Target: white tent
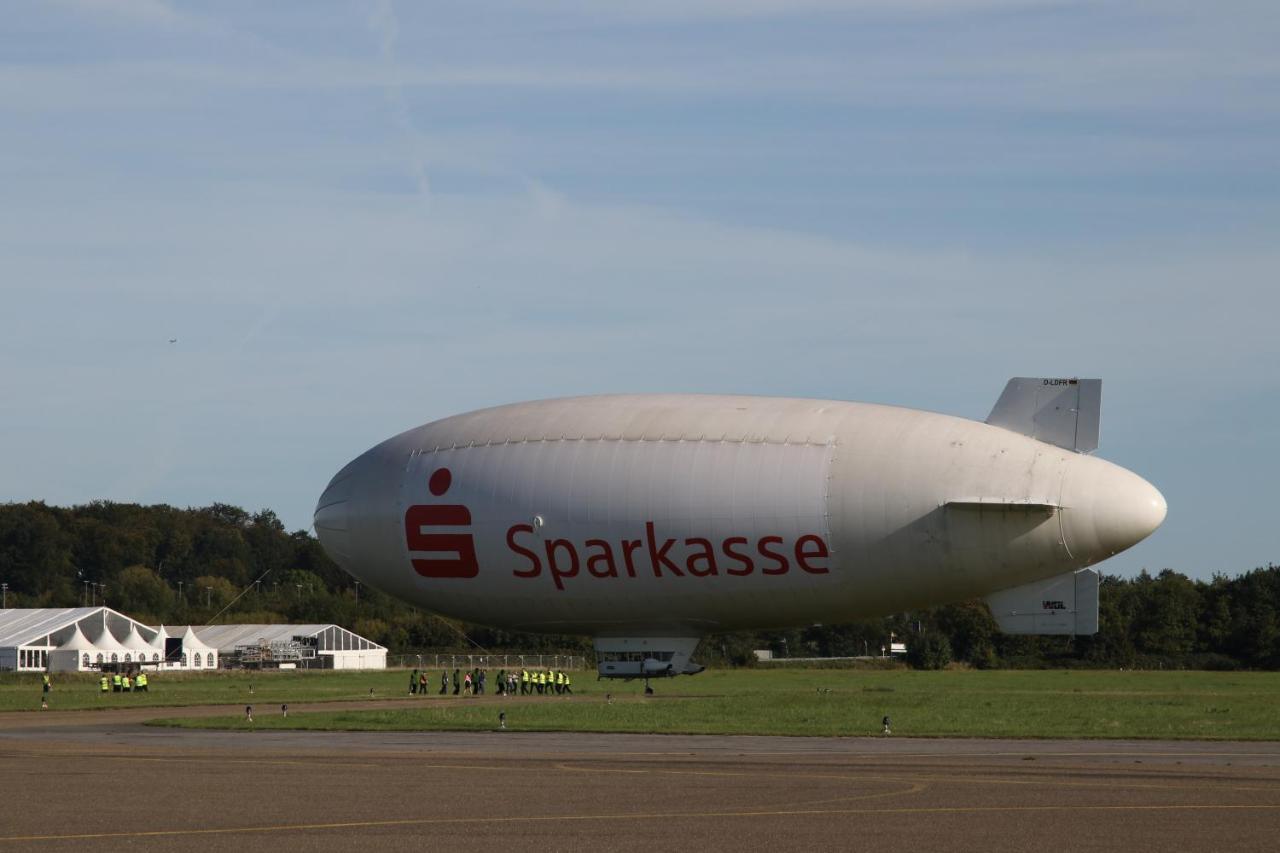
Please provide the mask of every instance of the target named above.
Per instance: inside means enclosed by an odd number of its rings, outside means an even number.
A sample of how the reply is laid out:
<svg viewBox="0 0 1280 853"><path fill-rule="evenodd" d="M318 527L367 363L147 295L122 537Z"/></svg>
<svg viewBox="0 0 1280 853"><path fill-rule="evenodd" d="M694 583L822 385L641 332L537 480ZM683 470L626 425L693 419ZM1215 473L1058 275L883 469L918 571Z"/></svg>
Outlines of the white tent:
<svg viewBox="0 0 1280 853"><path fill-rule="evenodd" d="M130 662L159 662L161 655L157 653L150 643L141 636L136 626L131 624L128 632L121 642L123 646L131 652Z"/></svg>
<svg viewBox="0 0 1280 853"><path fill-rule="evenodd" d="M54 671L76 671L89 670L94 660L94 655L97 651L97 647L87 638L81 630L78 623L72 623L71 633L50 655L49 670Z"/></svg>
<svg viewBox="0 0 1280 853"><path fill-rule="evenodd" d="M217 649L199 639L192 627L188 625L182 638L183 650L183 663L185 667L193 669L211 669L217 667Z"/></svg>
<svg viewBox="0 0 1280 853"><path fill-rule="evenodd" d="M101 625L92 625L87 635L96 648L95 657L95 663L120 663L124 661L126 653L132 658L135 653L121 644L108 628L106 622L106 613L104 609L101 619Z"/></svg>
<svg viewBox="0 0 1280 853"><path fill-rule="evenodd" d="M158 656L159 661L164 662L166 653L165 646L165 641L169 635L164 625L162 623L150 641L150 645L152 653ZM172 664L167 665L172 667Z"/></svg>

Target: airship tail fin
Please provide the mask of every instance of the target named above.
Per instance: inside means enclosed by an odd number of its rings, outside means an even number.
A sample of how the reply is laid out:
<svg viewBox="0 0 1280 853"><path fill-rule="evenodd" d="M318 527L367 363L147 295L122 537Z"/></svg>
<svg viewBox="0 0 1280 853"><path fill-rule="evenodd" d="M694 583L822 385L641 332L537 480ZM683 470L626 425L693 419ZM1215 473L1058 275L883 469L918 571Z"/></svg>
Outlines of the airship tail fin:
<svg viewBox="0 0 1280 853"><path fill-rule="evenodd" d="M985 423L1030 436L1038 440L1081 453L1089 453L1098 447L1101 397L1101 379L1015 377L1010 379Z"/></svg>
<svg viewBox="0 0 1280 853"><path fill-rule="evenodd" d="M985 600L1000 630L1006 634L1068 635L1095 634L1099 629L1099 574L1091 568L1063 574L991 594Z"/></svg>

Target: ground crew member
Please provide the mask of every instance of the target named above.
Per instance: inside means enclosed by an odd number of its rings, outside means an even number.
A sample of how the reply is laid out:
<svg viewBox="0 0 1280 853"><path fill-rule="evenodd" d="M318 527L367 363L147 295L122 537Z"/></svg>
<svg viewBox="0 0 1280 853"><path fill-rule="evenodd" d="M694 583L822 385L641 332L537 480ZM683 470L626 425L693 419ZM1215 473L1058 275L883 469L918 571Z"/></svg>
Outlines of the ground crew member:
<svg viewBox="0 0 1280 853"><path fill-rule="evenodd" d="M50 677L47 673L43 675L42 692L44 694L49 694L51 687L51 682Z"/></svg>
<svg viewBox="0 0 1280 853"><path fill-rule="evenodd" d="M144 692L148 692L148 680L146 674L140 671L136 679L136 687L138 691Z"/></svg>
<svg viewBox="0 0 1280 853"><path fill-rule="evenodd" d="M100 689L103 694L109 692L110 686L110 681L107 675L103 674L100 679Z"/></svg>
<svg viewBox="0 0 1280 853"><path fill-rule="evenodd" d="M442 671L441 682L441 686L439 691L439 695L444 695L447 693L449 685L449 676L447 671Z"/></svg>
<svg viewBox="0 0 1280 853"><path fill-rule="evenodd" d="M537 692L540 696L545 694L546 676L545 670L538 673Z"/></svg>
<svg viewBox="0 0 1280 853"><path fill-rule="evenodd" d="M125 692L132 692L132 684L130 676L124 675L122 678L122 690Z"/></svg>
<svg viewBox="0 0 1280 853"><path fill-rule="evenodd" d="M113 674L112 679L113 692L122 692L122 676L117 672Z"/></svg>
<svg viewBox="0 0 1280 853"><path fill-rule="evenodd" d="M564 677L564 692L569 695L572 695L571 686L571 678L569 674L565 672Z"/></svg>
<svg viewBox="0 0 1280 853"><path fill-rule="evenodd" d="M409 676L409 694L413 695L417 693L419 671L415 668Z"/></svg>
<svg viewBox="0 0 1280 853"><path fill-rule="evenodd" d="M557 694L563 694L565 682L565 675L563 671L557 671L556 675L557 683Z"/></svg>
<svg viewBox="0 0 1280 853"><path fill-rule="evenodd" d="M529 684L529 673L526 668L521 670L521 678L520 695L527 695Z"/></svg>

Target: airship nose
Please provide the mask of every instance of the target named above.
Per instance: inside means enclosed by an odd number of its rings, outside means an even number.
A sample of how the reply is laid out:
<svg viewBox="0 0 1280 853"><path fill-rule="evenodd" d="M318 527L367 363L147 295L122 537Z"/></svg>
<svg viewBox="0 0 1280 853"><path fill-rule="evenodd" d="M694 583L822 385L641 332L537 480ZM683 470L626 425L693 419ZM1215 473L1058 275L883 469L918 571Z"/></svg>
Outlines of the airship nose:
<svg viewBox="0 0 1280 853"><path fill-rule="evenodd" d="M313 518L313 526L323 547L332 559L346 570L350 562L350 532L349 527L351 490L353 478L352 465L348 465L333 478L319 498Z"/></svg>
<svg viewBox="0 0 1280 853"><path fill-rule="evenodd" d="M1105 559L1136 544L1151 535L1163 522L1167 513L1167 504L1162 494L1143 478L1123 468L1093 457L1082 457L1068 473L1063 488L1063 536L1072 555L1091 563Z"/></svg>

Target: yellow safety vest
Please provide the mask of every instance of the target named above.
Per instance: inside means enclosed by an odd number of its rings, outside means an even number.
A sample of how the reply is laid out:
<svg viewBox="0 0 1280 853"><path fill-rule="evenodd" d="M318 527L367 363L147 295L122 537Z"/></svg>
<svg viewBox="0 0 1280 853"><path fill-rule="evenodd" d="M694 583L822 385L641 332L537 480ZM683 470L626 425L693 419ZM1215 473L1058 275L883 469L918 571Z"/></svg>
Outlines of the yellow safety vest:
<svg viewBox="0 0 1280 853"><path fill-rule="evenodd" d="M136 682L137 686L144 687L147 685L147 678L144 674L140 674L137 678Z"/></svg>
<svg viewBox="0 0 1280 853"><path fill-rule="evenodd" d="M113 685L120 686L122 683L122 677L118 674L112 676L112 681Z"/></svg>
<svg viewBox="0 0 1280 853"><path fill-rule="evenodd" d="M100 679L100 687L102 692L107 692L109 688L109 680L107 676L102 676Z"/></svg>
<svg viewBox="0 0 1280 853"><path fill-rule="evenodd" d="M527 670L522 670L521 678L524 683L529 683L529 674Z"/></svg>

